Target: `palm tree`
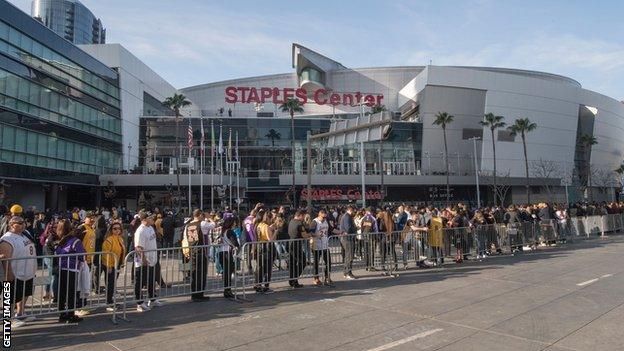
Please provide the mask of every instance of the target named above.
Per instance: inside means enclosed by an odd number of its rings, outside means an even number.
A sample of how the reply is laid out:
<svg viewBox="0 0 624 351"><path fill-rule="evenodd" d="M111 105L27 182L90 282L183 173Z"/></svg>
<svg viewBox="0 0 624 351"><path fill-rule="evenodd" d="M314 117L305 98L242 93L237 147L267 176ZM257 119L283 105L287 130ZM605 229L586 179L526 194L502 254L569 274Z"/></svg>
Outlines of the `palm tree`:
<svg viewBox="0 0 624 351"><path fill-rule="evenodd" d="M281 138L281 134L275 130L274 129L270 129L268 133L268 134L264 135L268 138L271 139L273 149L275 147L275 143L274 145L275 140L280 140Z"/></svg>
<svg viewBox="0 0 624 351"><path fill-rule="evenodd" d="M536 129L537 125L529 120L528 118L520 118L515 120L515 123L507 128L511 135L514 137L520 133L522 139L525 164L526 187L527 203L531 204L530 197L529 174L528 158L527 154L526 141L526 134Z"/></svg>
<svg viewBox="0 0 624 351"><path fill-rule="evenodd" d="M586 173L587 180L587 184L588 194L591 201L593 199L591 188L591 146L598 144L597 139L593 135L589 134L582 134L579 139L579 143L584 149L586 156L587 175Z"/></svg>
<svg viewBox="0 0 624 351"><path fill-rule="evenodd" d="M446 126L454 120L454 116L451 115L445 112L439 112L435 115L435 119L432 124L441 126L443 130L444 142L444 149L446 165L446 195L447 203L450 203L450 184L449 177L450 169L449 165L447 143Z"/></svg>
<svg viewBox="0 0 624 351"><path fill-rule="evenodd" d="M176 158L176 165L177 169L176 176L177 180L178 196L178 211L179 213L181 204L179 195L181 194L180 183L180 169L179 165L180 161L179 148L180 150L179 139L179 123L181 119L180 108L191 105L191 102L182 94L173 93L174 95L165 99L162 103L164 106L169 108L174 111L176 127L175 128L175 147L174 154Z"/></svg>
<svg viewBox="0 0 624 351"><path fill-rule="evenodd" d="M289 98L279 107L282 112L289 112L291 119L291 153L292 175L292 183L293 205L293 209L297 207L295 187L295 140L294 117L294 112L301 113L304 111L302 106L303 104L297 99Z"/></svg>
<svg viewBox="0 0 624 351"><path fill-rule="evenodd" d="M491 132L493 152L493 163L494 175L493 179L494 187L494 204L496 207L497 203L498 192L497 185L497 171L496 154L496 150L495 129L502 128L507 124L503 121L505 117L495 115L492 113L488 113L484 115L484 120L480 122L481 125L489 128ZM503 201L501 198L501 205Z"/></svg>

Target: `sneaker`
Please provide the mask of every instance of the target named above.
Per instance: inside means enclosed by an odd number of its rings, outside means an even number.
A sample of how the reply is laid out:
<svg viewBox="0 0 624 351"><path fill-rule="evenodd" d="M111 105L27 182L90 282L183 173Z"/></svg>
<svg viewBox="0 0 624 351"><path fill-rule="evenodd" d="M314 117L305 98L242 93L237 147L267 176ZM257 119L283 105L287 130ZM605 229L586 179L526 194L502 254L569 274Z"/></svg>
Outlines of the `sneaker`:
<svg viewBox="0 0 624 351"><path fill-rule="evenodd" d="M151 310L151 309L145 302L141 303L143 304L137 305L137 311L140 312L146 312Z"/></svg>
<svg viewBox="0 0 624 351"><path fill-rule="evenodd" d="M73 316L70 316L65 319L65 323L68 324L75 324L80 322L84 319L75 315L71 315Z"/></svg>
<svg viewBox="0 0 624 351"><path fill-rule="evenodd" d="M11 327L14 328L18 328L23 326L27 323L25 321L17 318L13 318L12 320L11 318Z"/></svg>
<svg viewBox="0 0 624 351"><path fill-rule="evenodd" d="M157 299L155 300L151 300L148 302L148 306L150 309L156 307L162 307L163 305L163 303Z"/></svg>
<svg viewBox="0 0 624 351"><path fill-rule="evenodd" d="M321 286L322 284L322 283L319 278L314 278L313 283L316 286Z"/></svg>
<svg viewBox="0 0 624 351"><path fill-rule="evenodd" d="M345 279L350 280L354 280L357 278L352 274L351 273L346 275L345 274Z"/></svg>
<svg viewBox="0 0 624 351"><path fill-rule="evenodd" d="M82 317L90 314L90 311L85 309L81 309L74 312L75 315L79 317Z"/></svg>
<svg viewBox="0 0 624 351"><path fill-rule="evenodd" d="M266 287L262 289L262 293L265 294L269 294L274 293L274 290L271 289L267 287Z"/></svg>
<svg viewBox="0 0 624 351"><path fill-rule="evenodd" d="M113 312L116 310L112 307L106 307L106 312Z"/></svg>

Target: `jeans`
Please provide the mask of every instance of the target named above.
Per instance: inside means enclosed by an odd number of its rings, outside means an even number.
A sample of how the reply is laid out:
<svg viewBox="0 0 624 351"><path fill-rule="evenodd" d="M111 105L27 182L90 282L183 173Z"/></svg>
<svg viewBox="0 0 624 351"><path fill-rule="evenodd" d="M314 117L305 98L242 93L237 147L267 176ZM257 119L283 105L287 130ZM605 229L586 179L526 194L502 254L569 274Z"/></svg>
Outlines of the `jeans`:
<svg viewBox="0 0 624 351"><path fill-rule="evenodd" d="M304 270L306 264L306 260L301 241L297 240L289 243L289 275L290 279L289 281L289 285L293 286L298 284L298 278Z"/></svg>
<svg viewBox="0 0 624 351"><path fill-rule="evenodd" d="M216 272L219 274L223 274L223 266L221 260L217 257L221 257L218 255L217 254L217 247L213 246L211 246L210 249L211 253L209 254L213 257L215 257L215 264Z"/></svg>
<svg viewBox="0 0 624 351"><path fill-rule="evenodd" d="M58 292L56 284L57 274L54 273L54 271L51 257L47 257L43 259L43 264L46 269L47 269L47 273L51 280L51 283L45 285L45 293L47 294L51 293L51 289L55 294Z"/></svg>
<svg viewBox="0 0 624 351"><path fill-rule="evenodd" d="M72 310L76 308L77 284L77 278L78 274L77 272L61 269L59 276L58 311ZM69 317L73 315L73 312L61 312L60 315L62 317Z"/></svg>
<svg viewBox="0 0 624 351"><path fill-rule="evenodd" d="M222 268L223 273L222 274L223 281L224 291L231 291L231 277L234 267L234 263L232 253L229 251L219 251L217 256Z"/></svg>
<svg viewBox="0 0 624 351"><path fill-rule="evenodd" d="M265 287L268 287L271 280L272 274L272 266L274 258L274 247L273 243L265 242L256 244L258 252L257 260L256 285L264 284Z"/></svg>
<svg viewBox="0 0 624 351"><path fill-rule="evenodd" d="M137 304L143 304L142 295L142 287L147 285L148 295L148 299L154 299L155 295L155 267L145 266L136 267L134 271L134 289L135 299L137 300Z"/></svg>
<svg viewBox="0 0 624 351"><path fill-rule="evenodd" d="M203 249L191 249L191 260L190 258L191 266L190 276L191 284L191 290L192 296L196 297L203 296L203 291L205 287L207 271L207 261Z"/></svg>
<svg viewBox="0 0 624 351"><path fill-rule="evenodd" d="M329 273L331 269L331 261L330 254L328 249L324 249L326 250L314 250L314 276L318 278L319 274L319 264L321 257L323 260L325 265L324 270L324 277L325 279L329 279Z"/></svg>
<svg viewBox="0 0 624 351"><path fill-rule="evenodd" d="M343 271L344 275L352 274L352 270L354 255L354 237L350 235L346 235L348 236L341 237L340 240L342 247L344 251L344 256Z"/></svg>

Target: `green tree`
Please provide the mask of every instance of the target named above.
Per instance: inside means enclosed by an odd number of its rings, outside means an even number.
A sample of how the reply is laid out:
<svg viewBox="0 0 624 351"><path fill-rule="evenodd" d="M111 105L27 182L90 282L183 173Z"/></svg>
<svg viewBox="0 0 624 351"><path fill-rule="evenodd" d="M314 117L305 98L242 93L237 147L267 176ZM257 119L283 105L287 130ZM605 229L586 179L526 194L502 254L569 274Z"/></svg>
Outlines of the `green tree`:
<svg viewBox="0 0 624 351"><path fill-rule="evenodd" d="M375 105L373 106L372 106L370 111L365 114L370 115L386 111L386 109L385 105Z"/></svg>
<svg viewBox="0 0 624 351"><path fill-rule="evenodd" d="M493 166L494 172L493 176L494 192L494 205L497 205L498 192L497 185L497 169L496 150L496 146L495 133L496 129L505 127L504 117L502 116L495 115L492 113L488 113L484 115L484 119L480 123L481 125L490 129L491 133L493 153ZM503 201L501 198L501 205Z"/></svg>
<svg viewBox="0 0 624 351"><path fill-rule="evenodd" d="M525 164L526 187L527 203L531 203L530 198L529 172L529 168L526 142L526 135L537 128L537 125L529 120L528 118L520 118L515 120L515 123L507 128L511 135L515 137L519 134L522 139Z"/></svg>
<svg viewBox="0 0 624 351"><path fill-rule="evenodd" d="M264 135L269 139L270 139L272 143L272 147L275 147L275 140L280 140L281 138L281 134L274 129L270 129L268 133L268 134Z"/></svg>
<svg viewBox="0 0 624 351"><path fill-rule="evenodd" d="M450 168L448 156L447 141L446 128L448 124L452 123L455 117L445 112L439 112L435 115L435 119L432 124L437 125L441 127L443 131L444 143L444 149L446 168L446 195L447 203L450 202L450 182L449 178Z"/></svg>
<svg viewBox="0 0 624 351"><path fill-rule="evenodd" d="M176 160L176 165L177 169L176 176L177 180L178 198L178 213L180 210L180 205L181 207L180 198L181 191L180 186L180 169L179 165L180 161L179 128L179 123L181 120L180 108L191 105L190 101L186 99L185 95L175 93L174 95L165 99L161 104L173 110L175 117L175 148L174 153Z"/></svg>
<svg viewBox="0 0 624 351"><path fill-rule="evenodd" d="M300 100L291 98L292 99L288 99L279 107L282 112L288 112L290 116L291 120L291 153L292 175L292 180L293 208L297 208L297 202L295 182L295 139L294 116L295 113L300 113L304 112L303 105Z"/></svg>
<svg viewBox="0 0 624 351"><path fill-rule="evenodd" d="M583 148L585 154L586 168L586 176L588 193L590 200L593 200L592 192L591 187L592 183L591 182L591 175L592 171L591 166L591 146L598 144L597 139L593 136L589 134L582 134L579 139L579 143Z"/></svg>

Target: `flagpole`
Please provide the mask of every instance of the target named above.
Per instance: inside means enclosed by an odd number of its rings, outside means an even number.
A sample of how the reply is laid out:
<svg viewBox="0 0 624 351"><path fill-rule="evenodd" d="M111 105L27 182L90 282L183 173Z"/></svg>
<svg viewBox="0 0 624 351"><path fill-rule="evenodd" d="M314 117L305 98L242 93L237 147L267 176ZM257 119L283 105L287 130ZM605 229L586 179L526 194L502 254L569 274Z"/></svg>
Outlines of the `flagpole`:
<svg viewBox="0 0 624 351"><path fill-rule="evenodd" d="M228 165L228 172L229 194L229 202L230 212L233 208L232 203L232 169L231 156L232 142L231 144L232 138L232 130L230 127L229 132L228 151L227 155Z"/></svg>
<svg viewBox="0 0 624 351"><path fill-rule="evenodd" d="M200 152L200 204L200 208L203 212L204 209L203 204L203 181L204 159L205 154L204 141L204 137L203 120L203 116L200 116L201 139Z"/></svg>
<svg viewBox="0 0 624 351"><path fill-rule="evenodd" d="M212 119L211 121L211 188L210 186L211 192L211 211L214 211L214 173L215 169L214 164L214 154L215 150L214 133L214 125Z"/></svg>
<svg viewBox="0 0 624 351"><path fill-rule="evenodd" d="M240 161L239 156L238 135L238 131L236 131L236 141L235 145L236 149L235 148L236 156L236 174L237 194L237 212L240 212L240 172Z"/></svg>
<svg viewBox="0 0 624 351"><path fill-rule="evenodd" d="M188 172L188 209L189 213L192 213L191 204L191 167L192 145L192 131L191 120L189 117L189 140L188 144L189 148L189 155L187 160Z"/></svg>

